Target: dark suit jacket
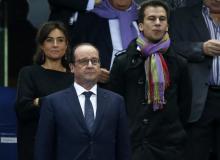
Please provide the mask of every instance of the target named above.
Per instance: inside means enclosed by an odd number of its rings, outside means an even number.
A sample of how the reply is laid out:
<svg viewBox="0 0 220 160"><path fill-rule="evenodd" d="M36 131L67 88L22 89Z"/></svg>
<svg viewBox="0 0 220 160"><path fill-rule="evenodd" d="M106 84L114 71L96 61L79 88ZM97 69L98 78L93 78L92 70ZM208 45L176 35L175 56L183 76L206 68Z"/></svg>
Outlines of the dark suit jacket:
<svg viewBox="0 0 220 160"><path fill-rule="evenodd" d="M72 16L74 12L78 11L80 12L85 11L87 6L88 0L48 0L50 6L51 12L50 17L49 15L49 20L58 20L64 22L65 24L69 24L69 20L71 16Z"/></svg>
<svg viewBox="0 0 220 160"><path fill-rule="evenodd" d="M92 133L90 133L86 125L76 92L72 85L70 88L56 93L49 96L43 101L41 114L37 136L36 143L36 160L85 160L89 159L98 160L130 160L130 153L128 131L124 103L122 97L112 92L99 88L97 91L97 108L96 117Z"/></svg>
<svg viewBox="0 0 220 160"><path fill-rule="evenodd" d="M113 48L111 38L110 30L109 26L108 19L100 17L95 14L91 12L87 12L89 13L83 13L79 14L78 21L74 24L72 30L71 28L72 34L72 46L74 46L79 43L86 42L87 42L91 43L97 47L100 53L101 66L104 68L109 69L110 67L111 60Z"/></svg>
<svg viewBox="0 0 220 160"><path fill-rule="evenodd" d="M206 100L208 89L208 85L209 77L211 66L212 58L207 56L203 52L203 48L202 46L204 42L210 39L210 35L202 14L202 3L190 8L185 8L176 10L171 16L170 25L170 34L173 41L174 48L176 53L180 54L188 60L188 65L190 73L190 77L192 82L192 106L191 115L189 121L194 122L200 118L204 108Z"/></svg>
<svg viewBox="0 0 220 160"><path fill-rule="evenodd" d="M152 106L147 104L146 95L146 78L144 66L145 58L141 57L139 51L137 51L137 46L135 42L132 42L125 53L120 55L115 59L110 76L110 88L124 96L126 103L126 108L129 120L133 155L133 160L141 160L145 159L154 160L176 160L181 158L181 154L183 150L185 136L185 132L180 120L181 118L183 125L187 121L190 111L190 91L190 83L188 79L188 75L186 63L180 56L174 54L171 47L168 52L164 54L164 58L168 66L171 82L170 86L165 93L165 98L167 103L162 110L157 111L153 111Z"/></svg>

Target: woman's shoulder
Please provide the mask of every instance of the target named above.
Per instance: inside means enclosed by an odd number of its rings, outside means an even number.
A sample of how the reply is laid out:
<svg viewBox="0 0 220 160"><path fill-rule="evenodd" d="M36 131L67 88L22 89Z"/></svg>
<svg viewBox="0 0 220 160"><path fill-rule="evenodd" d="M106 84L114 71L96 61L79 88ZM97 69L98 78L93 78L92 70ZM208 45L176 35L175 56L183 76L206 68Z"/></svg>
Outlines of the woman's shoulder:
<svg viewBox="0 0 220 160"><path fill-rule="evenodd" d="M42 67L38 65L34 65L36 64L32 65L31 65L23 67L20 71L20 73L25 73L34 72L42 70Z"/></svg>
<svg viewBox="0 0 220 160"><path fill-rule="evenodd" d="M24 71L33 70L38 70L42 67L40 65L34 64L32 65L25 66L20 70L26 70Z"/></svg>

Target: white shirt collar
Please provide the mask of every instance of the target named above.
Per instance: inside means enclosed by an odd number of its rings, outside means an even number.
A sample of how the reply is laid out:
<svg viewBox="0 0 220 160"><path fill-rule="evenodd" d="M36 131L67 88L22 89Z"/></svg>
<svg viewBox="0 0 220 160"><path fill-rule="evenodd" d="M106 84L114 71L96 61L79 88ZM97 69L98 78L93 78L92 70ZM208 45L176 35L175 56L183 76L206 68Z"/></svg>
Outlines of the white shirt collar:
<svg viewBox="0 0 220 160"><path fill-rule="evenodd" d="M79 83L74 82L74 86L77 94L78 96L82 94L83 92L87 92L90 91L94 94L97 95L97 84L96 84L89 90L87 90L78 84Z"/></svg>

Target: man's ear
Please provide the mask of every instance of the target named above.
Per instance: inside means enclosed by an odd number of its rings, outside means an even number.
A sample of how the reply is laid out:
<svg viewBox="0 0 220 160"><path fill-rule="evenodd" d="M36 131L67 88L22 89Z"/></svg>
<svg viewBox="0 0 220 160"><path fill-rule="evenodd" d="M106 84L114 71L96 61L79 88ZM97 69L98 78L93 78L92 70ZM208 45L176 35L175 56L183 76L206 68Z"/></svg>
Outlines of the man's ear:
<svg viewBox="0 0 220 160"><path fill-rule="evenodd" d="M142 32L143 30L143 23L139 23L138 26L140 31Z"/></svg>
<svg viewBox="0 0 220 160"><path fill-rule="evenodd" d="M75 64L71 63L69 65L71 73L74 73L74 65Z"/></svg>

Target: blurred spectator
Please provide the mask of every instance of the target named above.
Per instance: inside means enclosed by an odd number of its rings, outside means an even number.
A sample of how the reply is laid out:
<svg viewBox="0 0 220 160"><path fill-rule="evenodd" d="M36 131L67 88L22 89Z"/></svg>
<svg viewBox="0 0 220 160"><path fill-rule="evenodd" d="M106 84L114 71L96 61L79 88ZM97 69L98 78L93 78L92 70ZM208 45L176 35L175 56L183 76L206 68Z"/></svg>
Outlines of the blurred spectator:
<svg viewBox="0 0 220 160"><path fill-rule="evenodd" d="M186 7L192 6L196 4L197 4L203 0L164 0L170 5L171 9L175 9L183 7L185 7L188 6Z"/></svg>
<svg viewBox="0 0 220 160"><path fill-rule="evenodd" d="M32 63L32 59L35 49L35 42L36 30L33 26L27 19L28 10L29 10L27 1L25 0L8 0L6 1L7 9L7 20L8 33L8 37L9 67L9 85L12 86L16 86L17 79L19 70L24 66L28 65Z"/></svg>
<svg viewBox="0 0 220 160"><path fill-rule="evenodd" d="M188 8L182 8L175 11L170 22L170 31L172 38L175 52L186 58L188 61L188 65L190 72L190 77L192 84L192 108L189 120L189 126L188 130L189 138L189 145L186 160L208 160L209 158L213 143L214 150L217 154L217 160L220 160L220 104L220 39L220 0L203 0L203 2Z"/></svg>
<svg viewBox="0 0 220 160"><path fill-rule="evenodd" d="M32 24L35 28L39 28L41 25L43 23L47 21L48 21L48 19L50 11L49 5L47 0L27 0L27 1L29 5L29 10L27 18Z"/></svg>
<svg viewBox="0 0 220 160"><path fill-rule="evenodd" d="M101 66L102 68L99 82L107 83L109 76L109 72L116 53L124 49L126 49L130 41L137 37L138 33L139 33L137 24L136 19L137 21L137 4L132 0L104 0L101 4L96 6L95 9L88 13L83 13L79 14L78 20L73 27L73 33L72 37L73 41L73 45L82 42L88 42L93 44L99 49L100 53Z"/></svg>
<svg viewBox="0 0 220 160"><path fill-rule="evenodd" d="M49 20L58 20L63 22L67 27L73 25L73 24L77 19L78 12L83 12L88 11L93 9L95 5L100 3L103 0L48 0L48 2L50 6L51 14L50 12Z"/></svg>
<svg viewBox="0 0 220 160"><path fill-rule="evenodd" d="M173 9L186 6L186 2L187 0L163 0L166 1L171 8L172 9ZM140 4L145 1L147 0L134 0L139 4ZM197 1L195 0L188 0L190 1Z"/></svg>

